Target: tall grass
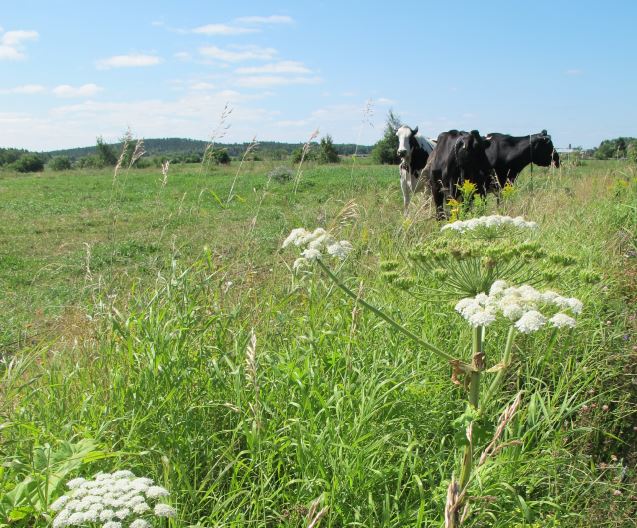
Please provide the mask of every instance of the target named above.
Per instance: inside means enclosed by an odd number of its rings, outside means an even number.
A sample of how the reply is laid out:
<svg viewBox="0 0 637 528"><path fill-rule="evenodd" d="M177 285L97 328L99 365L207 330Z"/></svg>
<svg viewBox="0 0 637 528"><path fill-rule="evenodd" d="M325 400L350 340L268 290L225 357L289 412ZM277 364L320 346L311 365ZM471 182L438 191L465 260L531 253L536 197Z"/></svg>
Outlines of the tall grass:
<svg viewBox="0 0 637 528"><path fill-rule="evenodd" d="M415 335L430 335L455 355L471 357L458 343L470 342L470 330L453 312L453 306L411 300L384 286L377 262L406 252L437 227L428 219L403 226L394 171L390 187L362 177L353 195L331 190L339 179L320 168L305 167L304 186L295 181L252 204L260 210L248 264L245 249L230 244L254 218L255 209L234 201L213 213L228 233L219 232L219 242L192 258L178 257L190 243L201 247L206 237L177 241L168 265L154 268L156 280L130 281L128 290L87 308L93 324L76 342L45 343L3 359L1 412L3 425L2 454L5 460L29 460L37 446L91 439L108 458L86 459L74 475L127 467L168 487L178 512L177 525L228 526L441 526L448 480L455 467L453 421L463 410L461 389L450 389L448 364L415 346L370 313L353 310L353 304L319 276L293 278L277 250L282 234L310 219L333 225L356 244L358 250L341 271L349 287L406 324ZM511 369L492 408L497 417L524 391L516 413L499 434L506 446L481 464L474 487L475 513L466 521L468 526L629 526L634 512L634 392L630 392L631 361L630 312L623 298L635 285L625 277L635 262L625 256L634 242L636 185L629 175L583 167L548 178L534 174L533 186L522 176L518 193L502 207L540 222L549 246L578 255L578 269L564 277L565 291L583 299L587 307L573 332L550 340L531 335L515 343ZM7 490L28 476L30 471L13 464L0 475L0 490ZM162 197L175 209L184 191L169 187L188 173L172 177ZM593 284L580 280L581 268L596 270L603 280ZM247 172L235 184L247 189L263 174ZM47 520L37 511L21 522L45 526ZM182 206L197 219L197 192ZM488 347L503 350L507 335L497 335ZM297 204L286 210L290 194L298 186ZM229 174L216 189L231 189L233 174ZM355 214L341 203L356 198ZM583 228L589 243L581 243ZM164 209L156 212L162 224Z"/></svg>

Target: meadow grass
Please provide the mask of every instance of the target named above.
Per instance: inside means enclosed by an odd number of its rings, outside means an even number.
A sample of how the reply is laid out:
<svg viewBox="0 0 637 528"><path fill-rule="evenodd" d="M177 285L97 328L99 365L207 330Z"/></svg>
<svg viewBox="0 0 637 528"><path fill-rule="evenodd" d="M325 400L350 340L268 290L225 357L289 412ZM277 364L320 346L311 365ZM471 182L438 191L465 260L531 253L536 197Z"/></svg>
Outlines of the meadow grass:
<svg viewBox="0 0 637 528"><path fill-rule="evenodd" d="M267 182L272 163L245 163L238 178L236 166L203 174L199 167L171 166L167 185L162 189L160 171L134 170L120 177L115 208L112 199L112 174L105 171L29 176L1 175L0 235L8 250L0 258L3 357L2 374L2 455L8 463L0 476L0 512L10 512L7 497L16 484L44 472L32 456L40 446L92 440L98 452L73 469L72 476L128 468L169 488L180 526L308 526L319 509L323 526L440 526L449 477L457 468L454 421L463 413L463 389L450 383L449 365L408 341L381 320L353 305L320 270L292 275L290 255L280 251L281 242L293 227L329 226L356 249L337 274L349 287L412 330L468 360L472 331L453 310L453 303L419 302L382 282L378 261L400 257L440 227L425 212L402 218L397 169L358 162L356 166L305 166L295 195L295 182ZM522 403L502 438L510 443L485 462L470 490L476 506L466 526L632 526L635 510L635 340L635 254L637 187L634 170L623 163L588 163L583 166L522 174L515 194L500 205L503 214L521 214L540 223L545 247L576 256L578 264L558 278L560 291L584 300L585 309L574 329L549 339L547 332L516 340L511 368L493 401L494 417L523 390ZM45 505L31 506L17 523L46 525ZM488 339L489 355L503 349L506 335L496 333ZM592 283L582 279L582 269L596 272L602 279Z"/></svg>

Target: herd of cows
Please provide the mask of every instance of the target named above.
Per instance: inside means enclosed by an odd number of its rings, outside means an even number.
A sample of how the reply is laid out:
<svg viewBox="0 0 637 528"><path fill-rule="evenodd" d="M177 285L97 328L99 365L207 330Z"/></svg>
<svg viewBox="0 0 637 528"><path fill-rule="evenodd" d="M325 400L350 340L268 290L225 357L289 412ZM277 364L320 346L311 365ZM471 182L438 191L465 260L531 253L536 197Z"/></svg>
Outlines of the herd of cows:
<svg viewBox="0 0 637 528"><path fill-rule="evenodd" d="M531 163L541 166L559 166L559 156L546 129L539 133L519 137L498 133L492 133L482 137L476 129L470 132L454 130L441 133L436 140L431 140L417 134L419 128L412 129L407 126L402 126L395 131L399 141L397 153L401 159L400 170L400 177L404 203L404 211L406 215L412 193L430 188L433 197L438 216L444 217L444 204L448 199L458 197L458 187L468 180L475 184L480 195L485 196L487 192L500 190L507 182L513 183L520 172Z"/></svg>

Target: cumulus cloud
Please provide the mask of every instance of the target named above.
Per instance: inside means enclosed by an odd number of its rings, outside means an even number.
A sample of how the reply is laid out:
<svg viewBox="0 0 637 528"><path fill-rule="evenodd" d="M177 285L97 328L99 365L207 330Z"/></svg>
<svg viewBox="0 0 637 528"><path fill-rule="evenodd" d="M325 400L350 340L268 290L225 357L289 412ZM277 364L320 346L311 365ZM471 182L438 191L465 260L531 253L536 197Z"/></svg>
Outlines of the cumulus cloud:
<svg viewBox="0 0 637 528"><path fill-rule="evenodd" d="M583 74L583 72L581 69L573 68L574 69L569 69L564 72L566 74L564 75L573 76L578 76Z"/></svg>
<svg viewBox="0 0 637 528"><path fill-rule="evenodd" d="M191 30L194 34L202 34L210 36L227 36L238 35L257 32L256 29L233 26L225 24L208 24L203 26L197 27Z"/></svg>
<svg viewBox="0 0 637 528"><path fill-rule="evenodd" d="M45 92L45 87L39 84L24 84L26 85L17 86L12 88L4 89L0 89L0 94L22 94L31 95Z"/></svg>
<svg viewBox="0 0 637 528"><path fill-rule="evenodd" d="M177 59L181 61L188 61L192 58L190 53L186 52L175 52L173 56Z"/></svg>
<svg viewBox="0 0 637 528"><path fill-rule="evenodd" d="M295 61L278 61L280 62L266 64L261 66L253 67L243 67L235 69L235 73L242 74L280 74L291 73L302 74L311 73L310 69L306 67L303 63Z"/></svg>
<svg viewBox="0 0 637 528"><path fill-rule="evenodd" d="M227 48L225 49L214 46L206 46L199 49L201 55L207 58L213 59L225 62L239 62L253 60L270 60L276 56L277 52L274 48L260 48L255 46L251 46L238 48Z"/></svg>
<svg viewBox="0 0 637 528"><path fill-rule="evenodd" d="M56 86L53 90L55 96L65 98L88 97L93 96L103 89L96 84L90 83L79 86L63 85Z"/></svg>
<svg viewBox="0 0 637 528"><path fill-rule="evenodd" d="M14 30L12 31L7 31L0 36L0 60L22 60L26 58L26 55L24 51L24 43L30 41L38 40L39 36L38 31L28 30Z"/></svg>
<svg viewBox="0 0 637 528"><path fill-rule="evenodd" d="M290 24L294 22L293 18L289 16L281 15L274 15L270 16L250 16L237 18L236 22L244 24Z"/></svg>
<svg viewBox="0 0 637 528"><path fill-rule="evenodd" d="M98 69L105 69L129 67L144 67L156 65L161 63L162 59L156 55L138 54L130 54L126 55L118 55L96 61L96 65Z"/></svg>

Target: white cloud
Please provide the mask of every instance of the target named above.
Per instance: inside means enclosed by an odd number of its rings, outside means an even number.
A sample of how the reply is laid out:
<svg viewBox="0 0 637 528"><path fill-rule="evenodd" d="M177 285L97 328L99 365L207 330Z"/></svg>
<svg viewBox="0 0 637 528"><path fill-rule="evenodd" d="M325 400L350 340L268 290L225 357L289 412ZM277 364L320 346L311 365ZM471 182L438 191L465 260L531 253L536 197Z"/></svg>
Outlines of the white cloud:
<svg viewBox="0 0 637 528"><path fill-rule="evenodd" d="M97 69L104 69L128 67L143 67L156 65L162 62L161 58L155 55L137 54L130 54L126 55L119 55L100 60L96 62Z"/></svg>
<svg viewBox="0 0 637 528"><path fill-rule="evenodd" d="M181 61L188 61L192 58L189 52L175 52L173 56L177 59Z"/></svg>
<svg viewBox="0 0 637 528"><path fill-rule="evenodd" d="M256 29L238 27L224 24L209 24L192 29L192 33L213 36L225 36L238 35L257 32Z"/></svg>
<svg viewBox="0 0 637 528"><path fill-rule="evenodd" d="M277 52L274 48L261 48L254 46L232 49L224 49L214 46L201 47L199 51L202 55L208 58L214 59L226 62L238 62L252 60L269 60L273 59Z"/></svg>
<svg viewBox="0 0 637 528"><path fill-rule="evenodd" d="M395 105L397 101L387 98L382 97L374 100L373 99L373 103L382 106L388 106Z"/></svg>
<svg viewBox="0 0 637 528"><path fill-rule="evenodd" d="M191 90L200 91L205 91L210 90L215 88L215 85L211 83L205 82L201 81L203 82L195 82L190 86Z"/></svg>
<svg viewBox="0 0 637 528"><path fill-rule="evenodd" d="M293 73L302 74L311 73L311 70L300 62L294 61L282 61L275 63L271 63L256 67L243 67L235 69L235 73L242 74L256 74L267 73L276 74Z"/></svg>
<svg viewBox="0 0 637 528"><path fill-rule="evenodd" d="M306 85L311 84L316 84L322 82L321 77L295 77L273 76L248 76L239 78L235 81L237 85L243 87L264 87L273 86L296 85L302 84Z"/></svg>
<svg viewBox="0 0 637 528"><path fill-rule="evenodd" d="M271 16L255 16L241 17L236 19L236 22L246 24L290 24L294 22L293 18L289 16L283 15L273 15Z"/></svg>
<svg viewBox="0 0 637 528"><path fill-rule="evenodd" d="M564 75L573 76L578 76L583 74L584 72L580 69L572 68L574 69L569 69L564 72L566 74Z"/></svg>
<svg viewBox="0 0 637 528"><path fill-rule="evenodd" d="M53 89L53 93L58 97L66 98L85 97L93 96L103 89L96 84L90 83L75 87L70 85L59 85Z"/></svg>
<svg viewBox="0 0 637 528"><path fill-rule="evenodd" d="M25 94L29 95L41 93L45 91L45 87L41 85L37 84L27 84L25 85L17 86L13 88L5 89L0 89L0 94Z"/></svg>
<svg viewBox="0 0 637 528"><path fill-rule="evenodd" d="M8 31L0 36L0 60L22 60L26 58L26 55L24 51L24 42L29 41L37 40L39 36L38 31L29 30L15 30L11 31Z"/></svg>

